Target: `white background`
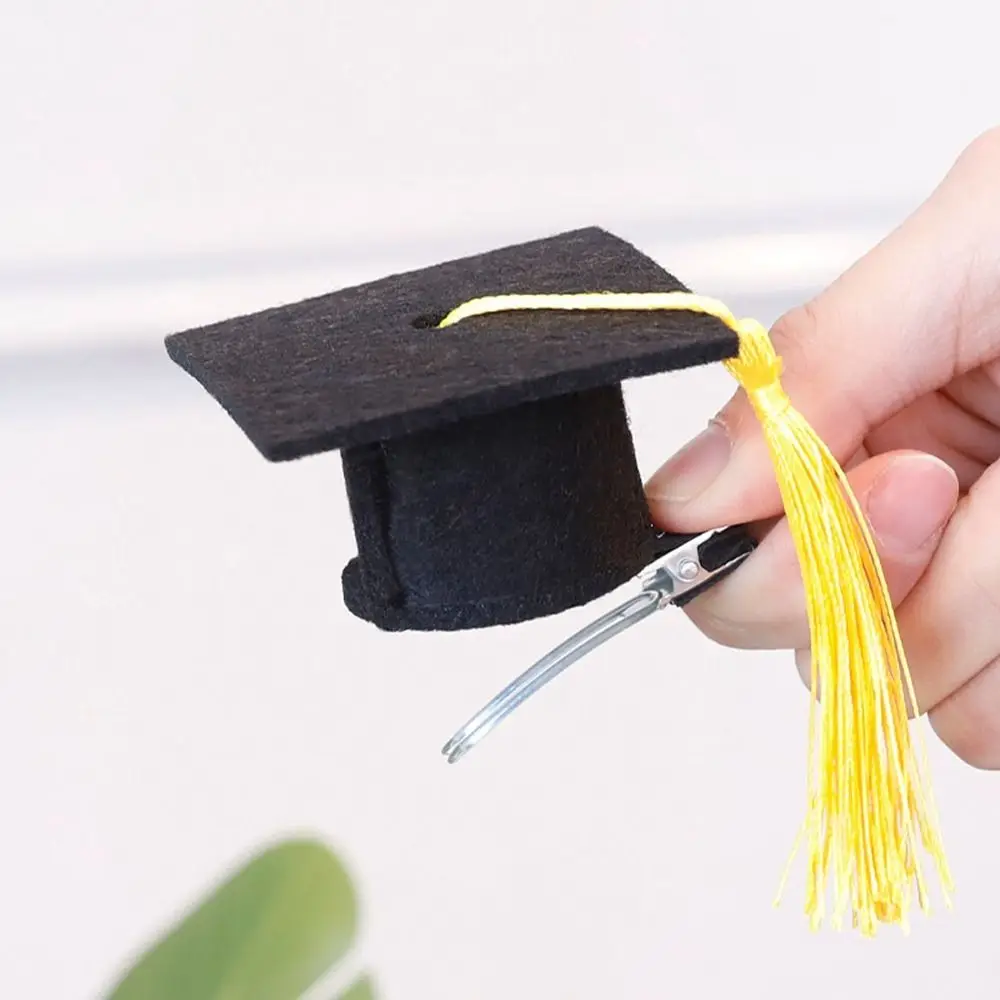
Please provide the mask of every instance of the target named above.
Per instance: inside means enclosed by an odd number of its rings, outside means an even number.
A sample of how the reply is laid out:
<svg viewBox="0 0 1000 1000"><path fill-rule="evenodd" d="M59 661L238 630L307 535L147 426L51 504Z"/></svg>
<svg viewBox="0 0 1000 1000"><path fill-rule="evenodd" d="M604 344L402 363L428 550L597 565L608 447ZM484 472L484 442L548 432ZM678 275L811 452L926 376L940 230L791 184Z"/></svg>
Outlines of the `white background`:
<svg viewBox="0 0 1000 1000"><path fill-rule="evenodd" d="M269 467L195 385L165 361L160 338L171 330L564 227L601 223L634 240L691 284L768 320L851 261L927 193L968 140L998 120L997 7L983 0L924 6L903 0L794 3L556 2L281 3L0 1L0 962L0 996L62 1000L97 996L128 956L249 850L285 833L314 832L345 853L364 896L364 939L337 981L371 967L386 998L633 997L995 997L1000 970L996 936L998 785L933 748L939 798L959 890L956 911L873 943L805 931L797 881L782 911L769 904L801 813L806 702L785 656L719 650L671 611L590 660L453 769L436 749L480 702L595 609L488 635L381 636L341 607L338 575L353 546L336 457ZM628 388L637 446L646 473L702 425L731 389L714 369L653 379Z"/></svg>

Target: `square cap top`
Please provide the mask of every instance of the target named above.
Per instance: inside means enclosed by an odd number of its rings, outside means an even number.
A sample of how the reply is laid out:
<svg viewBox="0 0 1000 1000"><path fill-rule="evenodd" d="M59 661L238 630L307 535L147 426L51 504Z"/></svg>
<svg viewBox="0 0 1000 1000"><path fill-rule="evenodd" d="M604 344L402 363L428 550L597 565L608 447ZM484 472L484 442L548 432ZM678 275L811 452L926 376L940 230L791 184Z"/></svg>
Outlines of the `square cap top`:
<svg viewBox="0 0 1000 1000"><path fill-rule="evenodd" d="M627 379L729 358L739 352L736 335L715 317L683 312L509 312L471 318L441 330L436 324L451 310L471 298L511 293L650 292L688 291L679 281L631 245L599 228L587 228L442 264L181 333L166 338L169 356L205 387L268 460L281 461L330 450L383 441L556 396L617 384Z"/></svg>

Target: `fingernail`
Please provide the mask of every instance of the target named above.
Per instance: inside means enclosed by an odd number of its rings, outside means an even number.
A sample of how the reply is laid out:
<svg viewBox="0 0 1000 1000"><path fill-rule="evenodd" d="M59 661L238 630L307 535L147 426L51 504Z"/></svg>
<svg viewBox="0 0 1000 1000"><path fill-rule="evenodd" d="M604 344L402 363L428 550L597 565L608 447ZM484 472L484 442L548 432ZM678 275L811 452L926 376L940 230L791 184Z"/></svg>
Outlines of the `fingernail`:
<svg viewBox="0 0 1000 1000"><path fill-rule="evenodd" d="M878 477L869 492L865 505L872 529L884 548L903 553L913 552L920 549L939 533L953 512L958 498L958 478L950 466L930 455L908 455L895 458Z"/></svg>
<svg viewBox="0 0 1000 1000"><path fill-rule="evenodd" d="M724 426L719 421L713 421L709 426L670 459L652 476L647 485L647 495L650 500L672 503L685 503L691 501L707 489L728 464L732 448L731 440Z"/></svg>

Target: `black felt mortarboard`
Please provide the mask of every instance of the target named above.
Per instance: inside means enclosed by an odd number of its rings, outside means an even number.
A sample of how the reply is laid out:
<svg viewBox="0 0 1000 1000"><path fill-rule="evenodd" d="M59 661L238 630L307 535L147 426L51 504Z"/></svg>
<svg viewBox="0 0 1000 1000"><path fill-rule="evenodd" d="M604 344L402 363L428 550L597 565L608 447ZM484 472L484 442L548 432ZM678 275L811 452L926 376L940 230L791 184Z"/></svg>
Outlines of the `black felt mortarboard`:
<svg viewBox="0 0 1000 1000"><path fill-rule="evenodd" d="M665 292L686 290L680 282L629 244L595 227L439 265L168 337L167 352L220 403L268 460L279 461L340 449L359 553L343 571L344 596L350 611L386 630L455 630L514 623L562 611L605 595L637 574L658 554L620 389L622 380L732 358L740 347L736 336L719 318L684 312L511 312L472 318L447 328L436 327L447 312L469 299L506 293Z"/></svg>
<svg viewBox="0 0 1000 1000"><path fill-rule="evenodd" d="M823 922L828 879L838 903L834 923L851 910L852 923L870 936L879 922L906 924L911 901L927 902L918 854L927 849L948 896L951 882L927 780L906 723L912 682L874 536L842 467L781 386L782 364L767 330L752 318L738 319L721 302L685 294L680 283L631 246L599 229L587 229L419 271L170 337L168 352L218 399L267 458L279 460L340 448L359 550L342 575L349 609L384 629L463 629L517 622L567 609L602 596L687 540L697 544L694 577L663 561L638 594L542 658L450 740L444 751L452 761L514 709L534 687L645 614L697 591L676 589L662 576L710 585L748 554L743 527L709 534L733 550L706 558L708 541L660 536L650 524L620 388L624 379L721 360L746 393L768 446L805 586L813 670L806 849L810 876L806 910L815 929Z"/></svg>

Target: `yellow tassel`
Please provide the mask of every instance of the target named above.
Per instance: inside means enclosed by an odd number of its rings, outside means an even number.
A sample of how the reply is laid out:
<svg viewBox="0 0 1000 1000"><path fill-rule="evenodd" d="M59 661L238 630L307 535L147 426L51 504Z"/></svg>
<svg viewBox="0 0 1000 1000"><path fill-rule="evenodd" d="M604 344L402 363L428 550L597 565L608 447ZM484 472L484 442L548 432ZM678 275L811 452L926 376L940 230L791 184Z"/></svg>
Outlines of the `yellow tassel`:
<svg viewBox="0 0 1000 1000"><path fill-rule="evenodd" d="M880 923L898 924L906 931L914 894L922 911L929 911L929 895L919 856L923 847L936 867L947 904L952 883L940 835L923 752L918 753L911 735L907 704L917 704L895 616L868 524L840 466L806 420L793 408L780 383L781 363L763 326L752 320L737 320L721 302L687 293L593 293L562 295L509 295L478 299L462 304L441 322L442 328L473 316L511 310L681 310L713 315L727 324L739 337L739 355L724 364L748 395L767 442L804 582L812 657L806 816L788 867L804 842L807 858L806 913L814 930L827 918L828 894L832 882L831 924L839 928L849 912L852 926L871 937Z"/></svg>

